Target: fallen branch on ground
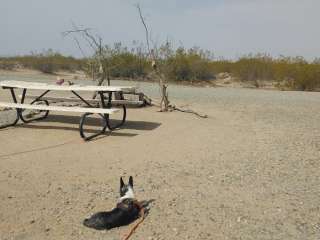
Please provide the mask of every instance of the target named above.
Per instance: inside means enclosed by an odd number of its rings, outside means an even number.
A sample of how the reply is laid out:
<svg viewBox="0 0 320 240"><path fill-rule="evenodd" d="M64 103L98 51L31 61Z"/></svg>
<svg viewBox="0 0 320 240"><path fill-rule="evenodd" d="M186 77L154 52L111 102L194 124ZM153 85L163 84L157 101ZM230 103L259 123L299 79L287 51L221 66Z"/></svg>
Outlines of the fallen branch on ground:
<svg viewBox="0 0 320 240"><path fill-rule="evenodd" d="M186 113L190 113L195 115L201 118L208 118L208 115L206 114L202 114L190 109L185 109L184 106L178 107L174 105L168 105L168 110L171 111L177 111ZM151 105L159 107L160 105L160 103L156 101L155 100L148 97L148 98L152 100L152 104Z"/></svg>
<svg viewBox="0 0 320 240"><path fill-rule="evenodd" d="M183 112L186 113L190 113L195 115L201 118L208 118L208 115L204 114L200 114L200 113L193 111L195 110L188 109L184 109L177 107L174 105L169 105L169 110L171 109L177 111Z"/></svg>

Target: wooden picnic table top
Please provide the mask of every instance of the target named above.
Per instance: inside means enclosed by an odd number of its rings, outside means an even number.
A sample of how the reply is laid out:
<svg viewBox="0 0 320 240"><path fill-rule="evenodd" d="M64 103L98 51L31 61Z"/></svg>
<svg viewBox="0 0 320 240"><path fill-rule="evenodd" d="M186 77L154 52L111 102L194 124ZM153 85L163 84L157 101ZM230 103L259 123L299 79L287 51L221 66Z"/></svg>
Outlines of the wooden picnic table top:
<svg viewBox="0 0 320 240"><path fill-rule="evenodd" d="M36 90L69 91L90 91L97 92L95 91L106 92L120 92L124 91L129 92L134 92L136 88L132 86L107 86L85 85L76 84L70 85L61 85L49 83L31 82L24 81L10 80L3 80L5 81L0 81L0 86L3 87L12 88L29 89Z"/></svg>

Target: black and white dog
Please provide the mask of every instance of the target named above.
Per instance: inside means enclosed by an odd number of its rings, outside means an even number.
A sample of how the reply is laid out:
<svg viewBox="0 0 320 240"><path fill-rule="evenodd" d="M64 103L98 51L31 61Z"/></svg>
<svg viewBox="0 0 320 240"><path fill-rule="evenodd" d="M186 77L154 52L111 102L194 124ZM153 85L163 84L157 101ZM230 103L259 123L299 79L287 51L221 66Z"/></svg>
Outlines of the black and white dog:
<svg viewBox="0 0 320 240"><path fill-rule="evenodd" d="M120 179L120 197L117 206L112 211L106 212L99 212L95 214L89 218L84 220L83 224L88 227L100 230L110 229L116 227L124 226L129 224L135 220L139 217L141 208L142 208L135 198L133 190L133 179L131 175L128 184L124 184L122 177Z"/></svg>

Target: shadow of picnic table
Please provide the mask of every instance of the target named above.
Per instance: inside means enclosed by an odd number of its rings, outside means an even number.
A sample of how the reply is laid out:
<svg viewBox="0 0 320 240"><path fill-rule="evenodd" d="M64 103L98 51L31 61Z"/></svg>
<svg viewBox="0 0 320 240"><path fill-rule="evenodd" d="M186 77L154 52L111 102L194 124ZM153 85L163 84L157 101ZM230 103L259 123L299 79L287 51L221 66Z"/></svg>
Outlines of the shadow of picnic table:
<svg viewBox="0 0 320 240"><path fill-rule="evenodd" d="M19 124L15 126L20 128L41 129L55 129L60 130L79 131L79 120L80 120L79 116L71 116L50 114L47 118L40 121L42 123L62 123L69 124L64 126L52 124L48 125L39 125L37 121L35 121L30 124ZM155 129L159 127L162 123L143 121L135 121L127 120L123 126L119 130L127 129L132 130L150 131ZM101 126L101 118L90 117L86 122L87 127L86 132L91 133L95 133L97 130L93 127L97 127ZM107 135L120 136L124 136L131 137L139 135L135 133L121 132L117 129L111 132L106 132ZM120 122L120 120L111 120L112 124L116 124Z"/></svg>

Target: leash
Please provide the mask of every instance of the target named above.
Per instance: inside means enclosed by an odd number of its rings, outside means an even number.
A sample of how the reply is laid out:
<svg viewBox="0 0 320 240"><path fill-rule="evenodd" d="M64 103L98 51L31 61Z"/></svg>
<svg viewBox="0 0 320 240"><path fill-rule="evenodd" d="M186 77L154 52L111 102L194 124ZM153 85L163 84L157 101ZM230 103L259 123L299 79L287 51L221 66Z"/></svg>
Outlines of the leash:
<svg viewBox="0 0 320 240"><path fill-rule="evenodd" d="M129 234L124 235L124 236L123 240L127 240L132 236L134 232L143 221L144 221L145 217L145 213L144 209L138 201L136 201L135 204L137 205L140 210L140 220L132 227L128 233Z"/></svg>

